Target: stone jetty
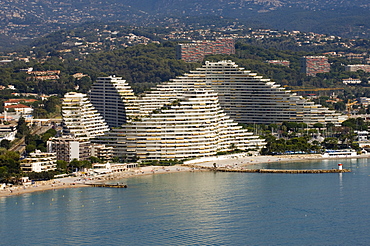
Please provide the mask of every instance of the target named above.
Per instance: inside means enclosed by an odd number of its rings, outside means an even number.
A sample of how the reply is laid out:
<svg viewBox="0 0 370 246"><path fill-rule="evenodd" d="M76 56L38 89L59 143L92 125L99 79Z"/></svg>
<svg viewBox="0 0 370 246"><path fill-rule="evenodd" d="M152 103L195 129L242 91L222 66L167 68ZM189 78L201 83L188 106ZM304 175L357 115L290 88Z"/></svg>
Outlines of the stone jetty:
<svg viewBox="0 0 370 246"><path fill-rule="evenodd" d="M127 188L127 185L121 184L87 184L93 187L100 187L115 188Z"/></svg>
<svg viewBox="0 0 370 246"><path fill-rule="evenodd" d="M341 173L350 172L350 170L348 169L341 169L343 170L337 169L316 169L302 170L296 169L292 170L276 169L248 169L220 168L210 168L210 170L222 172L237 172L256 173L283 173L292 174L311 173Z"/></svg>

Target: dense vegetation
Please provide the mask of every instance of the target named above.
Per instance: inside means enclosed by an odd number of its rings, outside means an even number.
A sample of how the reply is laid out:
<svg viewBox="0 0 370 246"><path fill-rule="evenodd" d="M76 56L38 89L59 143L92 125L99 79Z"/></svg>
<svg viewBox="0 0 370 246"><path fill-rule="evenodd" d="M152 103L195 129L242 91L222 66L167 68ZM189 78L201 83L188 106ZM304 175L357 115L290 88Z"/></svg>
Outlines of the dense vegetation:
<svg viewBox="0 0 370 246"><path fill-rule="evenodd" d="M175 42L165 42L161 44L138 45L111 51L94 53L79 60L74 59L72 55L60 60L58 55L49 50L51 57L42 62L32 61L28 64L18 61L0 67L0 84L5 86L12 84L21 92L30 92L62 95L68 91L74 91L77 87L80 92L86 93L95 79L100 76L114 75L121 76L132 86L135 92L139 93L149 89L155 85L185 73L201 65L200 63L187 63L175 59ZM218 61L216 60L230 59L234 61L240 66L269 78L283 85L288 85L292 88L297 87L323 88L334 87L343 87L348 88L348 92L360 96L369 94L368 81L370 74L362 71L352 72L346 72L343 65L351 62L341 57L330 57L331 72L312 77L307 76L301 72L301 56L315 54L311 51L292 51L274 47L275 42L271 41L270 43L264 43L257 46L242 42L236 44L236 54L228 56L222 55L212 55L205 58L209 60ZM28 74L19 70L28 67L32 67L36 70L61 70L60 80L55 81L50 80L40 81L27 79ZM342 78L360 78L364 83L357 87L351 87L343 86ZM269 64L265 61L277 59L290 60L290 67ZM0 91L2 98L11 98L10 90ZM89 76L81 78L73 78L74 73L82 73ZM36 111L45 116L45 112ZM262 46L273 46L268 48Z"/></svg>
<svg viewBox="0 0 370 246"><path fill-rule="evenodd" d="M18 178L21 177L20 166L20 157L19 153L5 150L7 149L1 148L0 151L0 182L10 182L14 181L17 182Z"/></svg>
<svg viewBox="0 0 370 246"><path fill-rule="evenodd" d="M361 151L356 140L357 135L355 131L360 131L367 130L370 125L370 123L361 118L352 118L343 122L341 127L337 127L330 123L324 125L320 123L316 123L313 128L308 129L306 125L302 123L290 122L285 122L281 125L272 124L267 126L263 125L257 126L259 132L266 140L267 144L262 151L262 154L292 154L303 153L307 154L314 153L321 153L326 149L335 149L352 148ZM254 126L247 126L251 130L256 130Z"/></svg>
<svg viewBox="0 0 370 246"><path fill-rule="evenodd" d="M27 64L20 62L16 62L0 67L0 85L6 85L13 84L20 92L28 92L63 95L69 91L73 91L77 85L80 92L86 93L89 89L92 83L97 77L102 76L114 75L121 76L129 82L136 92L142 92L149 89L156 84L168 80L184 73L194 68L195 64L187 63L175 59L175 43L167 42L160 45L156 44L140 45L112 51L92 54L80 61L76 61L72 56L61 61L57 56L52 56L42 63L33 63ZM27 80L27 74L18 70L28 67L32 67L36 70L61 70L60 78L57 82L49 80L41 81ZM82 73L90 76L76 79L71 76L76 73Z"/></svg>

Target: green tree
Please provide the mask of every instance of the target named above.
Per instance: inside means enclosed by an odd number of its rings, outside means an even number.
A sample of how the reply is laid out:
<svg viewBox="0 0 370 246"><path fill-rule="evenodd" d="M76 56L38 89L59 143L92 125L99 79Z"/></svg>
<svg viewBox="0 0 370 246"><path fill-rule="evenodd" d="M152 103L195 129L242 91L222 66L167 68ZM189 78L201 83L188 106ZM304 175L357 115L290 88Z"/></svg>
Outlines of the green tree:
<svg viewBox="0 0 370 246"><path fill-rule="evenodd" d="M3 139L0 143L0 147L2 148L9 149L11 146L11 142L9 140L5 139Z"/></svg>
<svg viewBox="0 0 370 246"><path fill-rule="evenodd" d="M325 138L322 144L326 149L338 149L338 139L334 137L327 137L329 138Z"/></svg>
<svg viewBox="0 0 370 246"><path fill-rule="evenodd" d="M68 162L61 160L57 160L56 162L57 166L57 170L61 172L65 173L67 172Z"/></svg>
<svg viewBox="0 0 370 246"><path fill-rule="evenodd" d="M91 163L102 163L102 160L94 156L92 156L89 158Z"/></svg>
<svg viewBox="0 0 370 246"><path fill-rule="evenodd" d="M36 150L36 146L33 144L28 144L26 147L26 152L29 153L34 152Z"/></svg>
<svg viewBox="0 0 370 246"><path fill-rule="evenodd" d="M16 137L19 138L21 138L29 133L29 128L26 123L24 118L22 117L20 117L18 121L18 123L16 127L17 131Z"/></svg>

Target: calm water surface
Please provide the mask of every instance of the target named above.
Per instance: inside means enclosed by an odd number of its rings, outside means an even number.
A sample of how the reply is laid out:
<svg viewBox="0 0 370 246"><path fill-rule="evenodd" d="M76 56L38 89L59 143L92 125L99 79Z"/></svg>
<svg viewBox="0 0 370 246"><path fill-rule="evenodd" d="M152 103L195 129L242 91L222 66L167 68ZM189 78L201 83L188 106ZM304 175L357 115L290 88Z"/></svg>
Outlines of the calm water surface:
<svg viewBox="0 0 370 246"><path fill-rule="evenodd" d="M49 191L4 198L0 198L0 245L370 245L370 167L368 159L340 160L344 167L353 169L351 173L337 174L270 174L248 173L222 173L204 172L167 174L132 178L122 181L128 184L129 189L81 188ZM255 168L335 168L339 160L329 161L259 165Z"/></svg>

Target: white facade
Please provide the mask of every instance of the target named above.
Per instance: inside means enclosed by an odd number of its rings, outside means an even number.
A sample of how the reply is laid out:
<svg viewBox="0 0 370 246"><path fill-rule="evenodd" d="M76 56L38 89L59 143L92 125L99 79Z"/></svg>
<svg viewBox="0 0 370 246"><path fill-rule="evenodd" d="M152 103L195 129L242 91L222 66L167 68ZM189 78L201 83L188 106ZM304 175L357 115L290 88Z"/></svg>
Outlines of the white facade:
<svg viewBox="0 0 370 246"><path fill-rule="evenodd" d="M13 141L15 138L17 131L15 126L13 125L0 125L0 141L5 140Z"/></svg>
<svg viewBox="0 0 370 246"><path fill-rule="evenodd" d="M72 136L78 139L82 140L86 140L102 135L109 130L108 126L105 122L103 118L97 111L89 101L86 95L81 93L71 92L67 93L63 99L62 109L63 123L63 129L64 133Z"/></svg>
<svg viewBox="0 0 370 246"><path fill-rule="evenodd" d="M41 152L40 150L36 150L35 152L29 154L29 157L26 158L21 161L21 170L25 172L35 172L52 171L56 169L56 154L54 153L49 153Z"/></svg>
<svg viewBox="0 0 370 246"><path fill-rule="evenodd" d="M196 70L172 80L173 83L181 84L184 86L197 88L201 86L212 89L218 93L219 102L224 111L233 119L239 123L252 124L266 124L288 122L302 122L311 125L315 123L326 123L330 122L338 125L343 119L340 114L314 103L283 88L279 85L254 73L245 70L231 61L221 61L219 62L207 62L200 68Z"/></svg>
<svg viewBox="0 0 370 246"><path fill-rule="evenodd" d="M133 116L137 110L137 108L134 104L136 98L131 88L122 77L108 76L110 77L99 77L92 87L89 93L89 97L91 102L108 124L110 128L119 127L127 122L131 116Z"/></svg>
<svg viewBox="0 0 370 246"><path fill-rule="evenodd" d="M191 85L185 83L169 82L160 85L143 96L136 99L136 103L140 108L140 114L134 119L120 128L116 128L103 137L98 141L114 147L115 156L135 157L139 159L182 159L211 156L223 151L228 151L237 149L244 150L253 150L262 148L266 144L263 140L244 129L226 115L220 107L217 94L212 90L207 88L204 83L197 86Z"/></svg>
<svg viewBox="0 0 370 246"><path fill-rule="evenodd" d="M362 83L361 79L346 78L348 79L344 79L342 80L343 84L347 84L345 85L351 84L349 85L356 84L360 84Z"/></svg>
<svg viewBox="0 0 370 246"><path fill-rule="evenodd" d="M51 152L56 153L56 159L58 160L62 160L68 162L69 162L75 159L78 160L87 160L91 155L91 143L88 141L82 141L79 139L74 138L70 136L65 136L58 138L54 138L48 141L47 142L47 148L48 152Z"/></svg>
<svg viewBox="0 0 370 246"><path fill-rule="evenodd" d="M93 144L92 142L91 147L91 156L93 156L99 158L99 159L104 161L111 160L113 157L113 147L109 147L104 145L105 144Z"/></svg>

